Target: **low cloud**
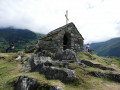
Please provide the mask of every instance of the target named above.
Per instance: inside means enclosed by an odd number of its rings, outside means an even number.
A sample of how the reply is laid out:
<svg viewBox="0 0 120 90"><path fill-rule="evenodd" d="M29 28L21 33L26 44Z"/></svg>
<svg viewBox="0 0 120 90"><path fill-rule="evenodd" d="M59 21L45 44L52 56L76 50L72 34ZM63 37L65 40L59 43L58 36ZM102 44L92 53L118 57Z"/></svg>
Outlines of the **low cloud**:
<svg viewBox="0 0 120 90"><path fill-rule="evenodd" d="M68 10L69 15L68 13L69 22L74 22L79 31L83 36L85 39L85 43L90 42L98 42L107 40L114 37L119 36L120 31L119 30L119 24L117 27L115 22L118 20L119 20L120 15L120 11L118 9L120 6L119 4L120 2L119 0L0 0L0 27L7 27L12 26L16 28L29 29L35 32L45 33L46 34L51 31L55 29L64 25L65 25L66 20L65 19L65 11Z"/></svg>

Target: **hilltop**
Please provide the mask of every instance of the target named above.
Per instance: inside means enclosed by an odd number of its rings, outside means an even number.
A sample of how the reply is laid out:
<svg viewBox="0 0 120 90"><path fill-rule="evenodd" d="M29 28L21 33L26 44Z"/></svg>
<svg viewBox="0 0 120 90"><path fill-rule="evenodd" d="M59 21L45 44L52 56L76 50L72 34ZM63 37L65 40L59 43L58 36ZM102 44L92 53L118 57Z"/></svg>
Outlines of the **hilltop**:
<svg viewBox="0 0 120 90"><path fill-rule="evenodd" d="M81 90L118 90L120 87L120 61L116 60L116 58L102 57L99 56L95 54L92 54L81 49L79 52L75 52L75 50L71 49L64 49L66 48L59 50L57 47L55 52L51 50L55 50L55 48L49 48L55 46L58 39L54 37L49 37L44 40L46 41L38 41L37 45L35 42L44 35L40 34L37 34L31 31L27 30L22 30L10 28L6 28L8 29L1 29L0 43L2 48L1 48L1 52L5 52L3 50L7 47L10 42L14 42L15 43L16 51L12 51L13 53L0 53L0 89L3 90ZM93 49L103 50L101 53L103 52L104 55L107 55L104 53L110 50L107 49L111 48L120 46L119 45L119 39L111 40L106 43L106 42L95 45L90 45L95 47ZM33 53L30 52L28 53L21 51L28 45L30 45L34 43L36 48L32 50ZM67 42L67 39L61 37L62 34L57 35L66 42ZM32 47L27 47L28 51L31 51ZM14 53L14 52L19 51L18 53ZM105 51L104 50L104 47L106 47ZM53 42L50 41L53 39ZM43 45L43 47L40 46ZM55 35L54 33L53 36ZM110 43L112 42L113 44Z"/></svg>
<svg viewBox="0 0 120 90"><path fill-rule="evenodd" d="M0 89L3 90L13 90L16 86L17 85L22 85L22 83L18 81L21 80L19 79L25 78L24 80L32 81L31 82L33 86L34 84L33 80L34 82L35 80L36 86L34 87L44 90L49 90L49 88L60 87L64 89L65 90L105 90L117 90L120 88L120 62L113 58L110 58L100 57L94 54L92 55L86 52L81 52L76 55L79 57L80 62L82 63L78 65L78 64L72 62L68 64L68 69L76 71L75 72L76 76L76 80L73 82L64 82L58 79L52 79L54 80L48 79L47 79L45 75L37 72L31 72L29 71L30 67L27 63L29 60L33 60L29 58L31 58L31 54L23 53L21 59L17 60L16 59L20 54L21 53L14 54L16 53L0 53ZM62 70L66 70L66 68L64 67L54 66L55 68L59 68ZM29 67L27 71L25 67L23 67L27 65ZM114 78L114 76L119 76L119 77ZM54 90L59 90L57 89L51 89ZM38 90L36 89L34 88L34 90ZM27 59L24 58L27 57ZM36 70L38 70L37 68ZM36 81L37 79L37 83ZM61 88L60 90L62 90ZM33 55L32 56L33 58ZM28 83L29 85L29 82Z"/></svg>

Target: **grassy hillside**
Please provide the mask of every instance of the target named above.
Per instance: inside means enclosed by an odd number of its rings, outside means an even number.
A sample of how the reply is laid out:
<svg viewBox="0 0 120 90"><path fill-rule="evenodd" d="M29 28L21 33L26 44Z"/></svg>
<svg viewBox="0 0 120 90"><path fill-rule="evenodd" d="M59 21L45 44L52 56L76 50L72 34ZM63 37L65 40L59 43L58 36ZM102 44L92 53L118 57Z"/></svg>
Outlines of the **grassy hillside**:
<svg viewBox="0 0 120 90"><path fill-rule="evenodd" d="M13 42L14 42L15 46L15 50L11 51L14 52L21 50L23 50L27 47L26 46L33 44L35 44L39 38L40 38L44 35L43 34L35 33L31 31L26 29L24 30L20 29L6 28L0 28L0 52L5 52L6 48L8 48L10 43Z"/></svg>
<svg viewBox="0 0 120 90"><path fill-rule="evenodd" d="M88 74L88 71L96 71L107 72L111 72L108 70L103 70L99 68L89 67L84 67L84 68L80 66L75 64L76 63L71 63L68 67L76 71L77 79L75 82L69 83L62 83L61 81L57 80L47 80L44 75L35 72L35 73L26 72L28 73L22 73L22 66L21 61L15 60L15 59L19 53L15 54L16 53L0 53L0 58L1 56L0 63L0 90L13 90L14 88L15 83L16 83L19 76L23 75L28 76L32 78L37 79L39 85L43 86L44 87L55 85L61 87L65 89L63 90L119 90L120 86L120 83L112 81L108 79L103 78L99 78L92 76ZM79 53L78 56L80 59L84 59L93 63L100 64L101 64L108 67L114 68L116 73L119 73L120 66L120 62L112 58L108 58L100 57L96 55L92 55L92 57L88 56L89 55L85 52L81 52L83 53ZM93 60L93 58L94 57L97 59ZM29 54L25 54L23 55L27 55Z"/></svg>
<svg viewBox="0 0 120 90"><path fill-rule="evenodd" d="M90 45L92 49L94 49L96 54L100 55L101 56L111 56L120 57L120 53L119 55L120 51L120 38L115 38L110 40L109 40L105 42L95 43L93 43Z"/></svg>

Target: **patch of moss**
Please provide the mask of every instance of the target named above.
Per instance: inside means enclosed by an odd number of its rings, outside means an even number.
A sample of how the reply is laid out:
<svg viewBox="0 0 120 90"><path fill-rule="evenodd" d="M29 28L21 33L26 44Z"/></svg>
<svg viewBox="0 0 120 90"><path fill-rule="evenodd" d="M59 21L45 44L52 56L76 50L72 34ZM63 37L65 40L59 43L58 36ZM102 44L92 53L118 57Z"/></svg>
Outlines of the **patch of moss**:
<svg viewBox="0 0 120 90"><path fill-rule="evenodd" d="M12 56L7 57L5 60L0 60L0 90L13 90L14 87L9 85L8 83L14 79L15 77L19 76L19 71L20 69L17 63L13 61L13 60Z"/></svg>
<svg viewBox="0 0 120 90"><path fill-rule="evenodd" d="M120 61L119 61L114 58L113 59L113 63L116 64L120 69Z"/></svg>
<svg viewBox="0 0 120 90"><path fill-rule="evenodd" d="M101 72L104 71L98 68L91 67L87 67L86 69L85 67L85 70L90 71L97 71Z"/></svg>
<svg viewBox="0 0 120 90"><path fill-rule="evenodd" d="M82 68L80 66L74 63L69 63L69 64L68 68L72 70L79 68Z"/></svg>
<svg viewBox="0 0 120 90"><path fill-rule="evenodd" d="M66 90L70 90L69 89L72 88L71 90L81 90L79 89L84 90L82 89L86 90L87 90L91 88L91 84L89 83L88 82L89 78L90 80L89 76L85 70L81 68L77 68L76 70L75 68L76 76L76 81L74 82L65 84L66 88Z"/></svg>

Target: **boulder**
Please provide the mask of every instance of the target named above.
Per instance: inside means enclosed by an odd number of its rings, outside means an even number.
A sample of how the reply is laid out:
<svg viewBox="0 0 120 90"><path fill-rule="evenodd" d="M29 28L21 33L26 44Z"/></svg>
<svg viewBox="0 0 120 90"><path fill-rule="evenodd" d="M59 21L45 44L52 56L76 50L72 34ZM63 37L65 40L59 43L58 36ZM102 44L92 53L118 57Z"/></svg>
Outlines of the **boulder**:
<svg viewBox="0 0 120 90"><path fill-rule="evenodd" d="M31 78L27 76L20 76L16 84L15 89L16 90L65 90L63 88L56 86L42 85L39 84L36 79Z"/></svg>
<svg viewBox="0 0 120 90"><path fill-rule="evenodd" d="M15 90L37 90L36 83L37 85L37 80L30 78L26 76L20 76L18 80L17 85L16 84Z"/></svg>
<svg viewBox="0 0 120 90"><path fill-rule="evenodd" d="M69 64L69 62L65 61L67 62L63 61L52 61L51 63L52 65L50 66L57 66L61 67L68 68Z"/></svg>

